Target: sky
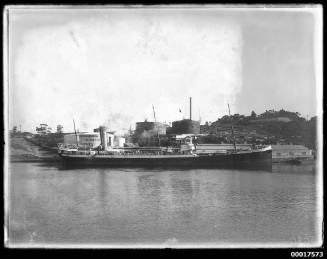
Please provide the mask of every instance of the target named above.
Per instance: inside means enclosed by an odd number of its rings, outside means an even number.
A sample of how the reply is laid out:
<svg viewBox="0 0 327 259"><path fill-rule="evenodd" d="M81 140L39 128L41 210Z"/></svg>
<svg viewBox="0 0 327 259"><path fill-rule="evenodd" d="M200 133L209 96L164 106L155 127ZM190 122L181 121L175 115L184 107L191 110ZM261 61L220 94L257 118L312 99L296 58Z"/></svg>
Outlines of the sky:
<svg viewBox="0 0 327 259"><path fill-rule="evenodd" d="M9 128L20 124L25 131L35 131L35 127L41 123L47 123L55 129L58 124L63 125L65 131L73 131L73 118L79 131L91 131L100 125L107 125L111 130L122 131L135 127L135 122L146 120L153 121L153 104L157 120L167 123L184 118L189 118L189 97L192 96L192 120L213 121L228 113L227 103L231 108L231 112L249 115L252 110L260 113L270 109L283 109L300 112L304 116L314 116L319 112L317 90L320 81L316 74L321 65L317 61L317 41L320 32L317 28L317 14L310 9L290 9L262 8L223 8L219 7L197 8L84 8L80 9L46 8L17 8L9 9L8 103L9 107Z"/></svg>

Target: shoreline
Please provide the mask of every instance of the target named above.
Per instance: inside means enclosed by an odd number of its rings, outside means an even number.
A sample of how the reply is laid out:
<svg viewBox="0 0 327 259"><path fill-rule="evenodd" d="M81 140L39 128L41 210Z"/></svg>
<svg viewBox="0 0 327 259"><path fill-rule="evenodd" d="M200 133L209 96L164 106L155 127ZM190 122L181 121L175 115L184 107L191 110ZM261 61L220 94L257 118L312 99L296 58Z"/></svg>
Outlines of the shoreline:
<svg viewBox="0 0 327 259"><path fill-rule="evenodd" d="M61 159L59 158L43 158L27 159L12 158L8 160L10 161L8 162L13 163L19 163L32 162L30 163L39 162L61 162Z"/></svg>
<svg viewBox="0 0 327 259"><path fill-rule="evenodd" d="M30 140L23 137L11 137L9 143L9 162L13 163L34 162L58 162L62 161L54 148L37 145L36 143ZM290 164L292 159L279 159L273 158L272 161L273 164ZM305 159L300 161L299 165L315 163L317 160Z"/></svg>
<svg viewBox="0 0 327 259"><path fill-rule="evenodd" d="M57 153L54 149L51 149L47 147L43 147L36 144L28 140L23 137L11 137L8 144L9 148L8 160L12 163L17 162L57 162L61 160Z"/></svg>

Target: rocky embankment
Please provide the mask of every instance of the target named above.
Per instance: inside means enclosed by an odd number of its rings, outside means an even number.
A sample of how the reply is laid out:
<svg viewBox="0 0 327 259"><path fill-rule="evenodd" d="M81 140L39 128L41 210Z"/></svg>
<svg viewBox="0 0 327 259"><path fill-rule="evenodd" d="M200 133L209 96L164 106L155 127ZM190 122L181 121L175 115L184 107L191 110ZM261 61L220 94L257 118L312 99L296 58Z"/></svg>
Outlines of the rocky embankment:
<svg viewBox="0 0 327 259"><path fill-rule="evenodd" d="M10 136L9 139L8 148L9 146L9 158L10 162L27 162L50 161L55 161L60 160L56 152L43 149L40 147L28 141L23 137L19 136Z"/></svg>

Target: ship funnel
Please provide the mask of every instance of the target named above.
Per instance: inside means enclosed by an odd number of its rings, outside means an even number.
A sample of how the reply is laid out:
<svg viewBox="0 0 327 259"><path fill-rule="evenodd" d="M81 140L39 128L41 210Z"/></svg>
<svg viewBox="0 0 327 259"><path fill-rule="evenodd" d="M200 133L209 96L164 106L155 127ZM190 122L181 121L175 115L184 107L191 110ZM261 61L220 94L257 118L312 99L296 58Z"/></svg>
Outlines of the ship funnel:
<svg viewBox="0 0 327 259"><path fill-rule="evenodd" d="M101 145L103 150L107 150L107 146L106 135L107 128L105 126L101 126L99 127L100 135Z"/></svg>
<svg viewBox="0 0 327 259"><path fill-rule="evenodd" d="M190 120L192 120L192 97L190 97Z"/></svg>

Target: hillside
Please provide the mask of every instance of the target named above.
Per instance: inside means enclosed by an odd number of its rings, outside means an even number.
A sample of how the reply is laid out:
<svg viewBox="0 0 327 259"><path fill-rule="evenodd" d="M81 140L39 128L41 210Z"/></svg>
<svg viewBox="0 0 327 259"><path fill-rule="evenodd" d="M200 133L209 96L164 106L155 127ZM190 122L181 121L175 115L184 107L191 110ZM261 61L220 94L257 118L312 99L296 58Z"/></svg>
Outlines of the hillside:
<svg viewBox="0 0 327 259"><path fill-rule="evenodd" d="M210 134L210 138L215 140L217 142L232 142L231 126L230 121L232 121L236 143L276 144L300 144L312 149L316 150L316 141L317 117L312 117L309 121L299 115L299 113L295 113L282 110L278 111L271 110L257 116L253 111L250 116L235 114L230 117L226 115L220 118L216 121L210 124L201 125L201 133Z"/></svg>
<svg viewBox="0 0 327 259"><path fill-rule="evenodd" d="M50 152L43 149L38 146L31 143L25 140L23 136L17 135L13 136L10 136L9 141L9 155L10 161L14 162L17 161L31 161L58 160L58 158L54 152Z"/></svg>

